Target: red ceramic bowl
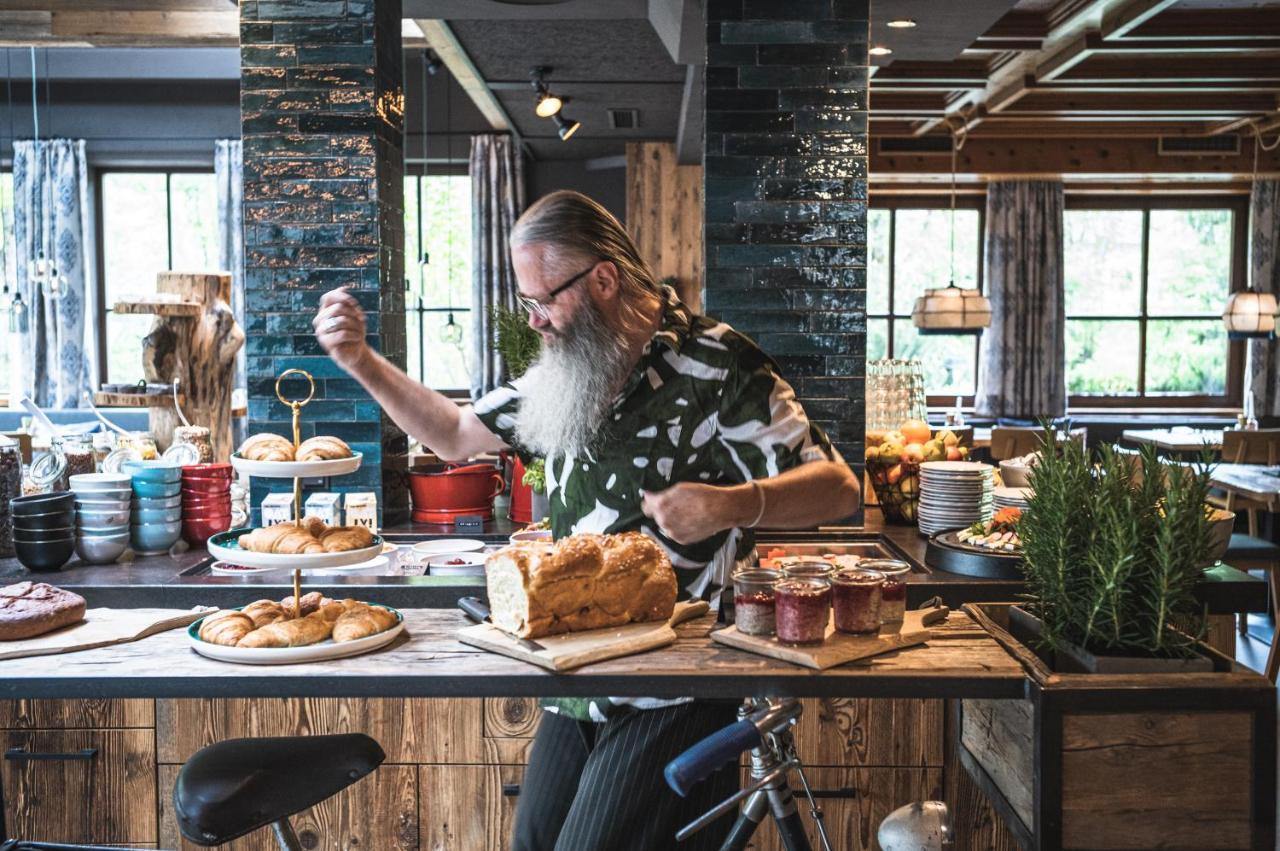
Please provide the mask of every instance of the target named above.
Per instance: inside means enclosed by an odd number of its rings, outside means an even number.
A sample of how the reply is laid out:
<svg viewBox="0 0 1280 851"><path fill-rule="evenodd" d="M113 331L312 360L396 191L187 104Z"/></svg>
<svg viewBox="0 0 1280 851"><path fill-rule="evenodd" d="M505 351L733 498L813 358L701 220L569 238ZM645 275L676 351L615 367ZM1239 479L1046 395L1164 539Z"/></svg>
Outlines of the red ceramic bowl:
<svg viewBox="0 0 1280 851"><path fill-rule="evenodd" d="M214 499L216 500L184 501L182 505L182 511L183 517L196 517L214 515L229 515L231 511L231 503L229 499Z"/></svg>
<svg viewBox="0 0 1280 851"><path fill-rule="evenodd" d="M218 479L183 479L181 486L182 494L203 495L218 495L229 493L230 480Z"/></svg>
<svg viewBox="0 0 1280 851"><path fill-rule="evenodd" d="M228 463L210 463L204 464L187 465L182 468L182 478L194 477L230 479L234 476L232 466Z"/></svg>
<svg viewBox="0 0 1280 851"><path fill-rule="evenodd" d="M190 545L194 547L201 547L206 545L208 538L217 533L229 530L231 526L231 519L229 515L197 519L184 519L182 523L182 537Z"/></svg>

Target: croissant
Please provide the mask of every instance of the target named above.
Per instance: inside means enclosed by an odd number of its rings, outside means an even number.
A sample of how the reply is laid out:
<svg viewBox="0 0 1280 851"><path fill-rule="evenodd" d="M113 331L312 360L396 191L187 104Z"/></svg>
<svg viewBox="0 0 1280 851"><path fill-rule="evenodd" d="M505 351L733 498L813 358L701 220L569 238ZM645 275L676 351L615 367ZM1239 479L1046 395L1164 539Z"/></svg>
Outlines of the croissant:
<svg viewBox="0 0 1280 851"><path fill-rule="evenodd" d="M319 537L319 541L326 552L344 552L370 547L374 542L374 537L371 531L362 526L346 526L344 527L330 527Z"/></svg>
<svg viewBox="0 0 1280 851"><path fill-rule="evenodd" d="M242 613L252 618L254 628L260 628L266 625L287 619L292 616L281 605L273 600L263 599L252 603L242 609Z"/></svg>
<svg viewBox="0 0 1280 851"><path fill-rule="evenodd" d="M351 641L370 636L387 630L397 622L397 616L389 610L380 607L365 605L348 611L340 616L334 624L332 636L335 643Z"/></svg>
<svg viewBox="0 0 1280 851"><path fill-rule="evenodd" d="M334 624L317 615L313 615L291 620L277 622L252 631L240 639L237 646L252 648L266 648L295 647L316 644L329 638Z"/></svg>
<svg viewBox="0 0 1280 851"><path fill-rule="evenodd" d="M336 621L346 613L367 606L367 604L349 598L339 601L325 599L317 611L317 615L332 623Z"/></svg>
<svg viewBox="0 0 1280 851"><path fill-rule="evenodd" d="M314 591L303 594L300 601L301 605L301 612L300 616L305 617L317 611L324 605L333 601L323 596L321 592ZM279 604L288 618L295 618L294 597L290 595L282 599Z"/></svg>
<svg viewBox="0 0 1280 851"><path fill-rule="evenodd" d="M291 461L295 460L295 451L292 442L278 435L267 433L262 433L251 437L242 444L239 450L239 455L243 458L255 461L271 461L276 462Z"/></svg>
<svg viewBox="0 0 1280 851"><path fill-rule="evenodd" d="M317 436L302 442L298 447L296 453L296 460L301 461L333 460L352 457L353 453L348 444L338 438L326 436Z"/></svg>
<svg viewBox="0 0 1280 851"><path fill-rule="evenodd" d="M198 631L199 638L203 641L224 646L235 646L241 639L254 630L255 626L251 617L235 610L221 610L205 617Z"/></svg>
<svg viewBox="0 0 1280 851"><path fill-rule="evenodd" d="M322 553L327 552L319 541L304 529L293 527L287 527L288 532L274 541L271 552L279 554L301 554Z"/></svg>
<svg viewBox="0 0 1280 851"><path fill-rule="evenodd" d="M268 553L275 552L276 543L287 534L298 530L290 524L280 524L256 529L240 537L238 544L241 549L250 552Z"/></svg>
<svg viewBox="0 0 1280 851"><path fill-rule="evenodd" d="M320 518L312 516L302 518L301 527L311 535L318 539L330 528Z"/></svg>

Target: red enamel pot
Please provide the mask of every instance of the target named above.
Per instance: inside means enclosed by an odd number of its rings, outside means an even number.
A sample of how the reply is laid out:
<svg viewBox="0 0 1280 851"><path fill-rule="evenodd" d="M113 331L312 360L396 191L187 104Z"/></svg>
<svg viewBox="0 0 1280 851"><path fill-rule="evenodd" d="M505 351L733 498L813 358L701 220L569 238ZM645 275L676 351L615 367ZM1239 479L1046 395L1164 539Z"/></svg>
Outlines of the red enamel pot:
<svg viewBox="0 0 1280 851"><path fill-rule="evenodd" d="M505 481L500 469L488 464L474 464L459 466L435 464L415 467L409 471L409 485L414 510L423 513L492 513L494 498L505 490Z"/></svg>

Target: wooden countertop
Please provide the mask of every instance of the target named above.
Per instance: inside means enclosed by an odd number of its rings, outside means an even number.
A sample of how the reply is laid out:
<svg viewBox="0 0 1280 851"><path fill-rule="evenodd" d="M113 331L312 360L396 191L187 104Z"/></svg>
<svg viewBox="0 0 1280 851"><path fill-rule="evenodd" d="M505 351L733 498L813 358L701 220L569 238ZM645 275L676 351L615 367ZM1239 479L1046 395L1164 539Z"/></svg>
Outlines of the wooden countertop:
<svg viewBox="0 0 1280 851"><path fill-rule="evenodd" d="M707 636L715 621L710 615L676 628L680 639L670 647L558 674L462 644L452 634L468 622L457 610L405 609L406 634L389 647L361 657L300 665L250 666L213 661L194 653L182 628L128 644L61 655L0 661L0 699L63 698L373 697L585 696L600 695L739 699L745 695L931 698L1022 698L1026 682L1021 666L965 614L954 611L928 644L819 672L720 645Z"/></svg>

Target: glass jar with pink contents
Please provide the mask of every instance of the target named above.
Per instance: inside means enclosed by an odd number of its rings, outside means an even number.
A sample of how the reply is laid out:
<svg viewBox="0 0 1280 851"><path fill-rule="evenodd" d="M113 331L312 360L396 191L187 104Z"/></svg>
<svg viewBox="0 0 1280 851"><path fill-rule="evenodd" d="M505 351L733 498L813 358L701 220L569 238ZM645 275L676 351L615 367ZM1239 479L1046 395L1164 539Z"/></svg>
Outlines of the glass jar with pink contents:
<svg viewBox="0 0 1280 851"><path fill-rule="evenodd" d="M882 591L885 580L884 574L861 568L845 568L832 575L832 600L835 628L841 632L855 634L869 634L878 632L881 624Z"/></svg>
<svg viewBox="0 0 1280 851"><path fill-rule="evenodd" d="M793 644L816 644L824 641L829 620L832 594L830 581L822 577L785 578L775 586L776 634L780 641Z"/></svg>

